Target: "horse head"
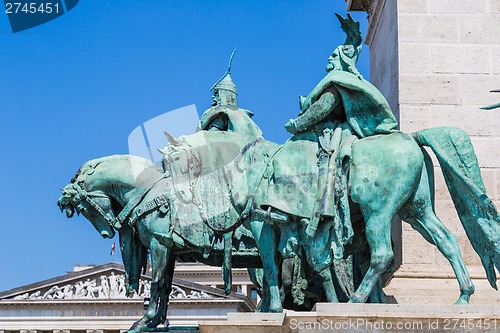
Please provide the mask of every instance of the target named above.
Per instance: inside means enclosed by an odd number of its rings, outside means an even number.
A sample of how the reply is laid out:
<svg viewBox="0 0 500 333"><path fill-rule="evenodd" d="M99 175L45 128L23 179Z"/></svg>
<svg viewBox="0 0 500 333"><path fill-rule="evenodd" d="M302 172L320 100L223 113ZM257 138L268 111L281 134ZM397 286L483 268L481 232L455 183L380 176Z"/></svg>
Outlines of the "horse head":
<svg viewBox="0 0 500 333"><path fill-rule="evenodd" d="M66 212L68 218L72 217L75 211L88 219L103 238L114 238L115 232L119 233L120 248L125 269L126 290L128 295L134 290L139 291L139 279L147 264L147 248L142 244L137 232L127 223L121 223L126 216L120 219L119 215L136 196L140 196L140 188L151 183L151 178L158 179L162 174L155 164L146 159L130 155L114 155L86 162L79 170L70 183L62 189L62 195L58 201L58 205L62 212Z"/></svg>
<svg viewBox="0 0 500 333"><path fill-rule="evenodd" d="M175 139L172 135L167 132L164 132L170 144L163 149L158 149L163 155L163 165L165 170L171 174L175 191L177 195L186 205L193 201L193 187L196 180L200 175L201 171L201 164L188 143L181 139Z"/></svg>
<svg viewBox="0 0 500 333"><path fill-rule="evenodd" d="M113 223L115 216L112 199L104 191L97 189L89 188L89 181L85 182L88 176L91 176L93 172L85 172L82 167L79 172L75 177L70 184L66 185L62 190L62 195L58 200L58 205L62 212L65 212L67 217L70 218L73 216L75 211L79 214L81 214L90 222L103 238L113 238L115 234Z"/></svg>

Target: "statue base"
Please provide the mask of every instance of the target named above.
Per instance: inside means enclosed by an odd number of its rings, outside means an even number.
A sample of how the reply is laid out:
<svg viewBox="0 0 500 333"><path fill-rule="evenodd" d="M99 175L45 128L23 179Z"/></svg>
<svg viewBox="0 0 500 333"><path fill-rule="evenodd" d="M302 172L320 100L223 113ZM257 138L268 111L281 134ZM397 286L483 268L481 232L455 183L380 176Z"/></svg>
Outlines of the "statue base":
<svg viewBox="0 0 500 333"><path fill-rule="evenodd" d="M200 333L249 332L247 333L270 332L282 333L290 332L412 332L500 332L500 305L428 305L376 304L346 304L318 303L311 312L300 312L288 311L279 314L269 313L229 313L226 321L199 321Z"/></svg>

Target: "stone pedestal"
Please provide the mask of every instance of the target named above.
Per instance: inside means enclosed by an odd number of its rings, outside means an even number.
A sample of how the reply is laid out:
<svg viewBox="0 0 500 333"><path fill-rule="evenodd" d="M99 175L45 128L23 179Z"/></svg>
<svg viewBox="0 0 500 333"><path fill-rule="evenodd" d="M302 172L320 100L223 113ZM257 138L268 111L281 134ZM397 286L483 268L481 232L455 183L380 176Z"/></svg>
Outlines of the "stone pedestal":
<svg viewBox="0 0 500 333"><path fill-rule="evenodd" d="M283 332L285 318L286 314L284 313L228 313L227 320L213 321L200 321L199 324L200 333L221 333L225 332L240 333L256 333L260 332L273 333L278 333Z"/></svg>
<svg viewBox="0 0 500 333"><path fill-rule="evenodd" d="M438 270L434 269L416 268L411 269L403 265L394 275L391 282L383 289L391 303L404 304L413 304L424 305L428 304L437 305L452 305L458 298L460 293L458 283L451 269L447 271L446 269ZM500 292L493 289L485 278L484 268L475 266L468 270L475 286L475 292L471 297L470 304L475 305L487 305L491 304L500 305Z"/></svg>
<svg viewBox="0 0 500 333"><path fill-rule="evenodd" d="M344 304L318 303L312 312L297 312L289 311L283 314L237 314L230 313L226 321L199 322L200 333L223 333L228 332L235 333L252 332L250 333L271 332L292 333L323 332L447 332L500 332L500 306L496 305L459 305L461 306L378 304Z"/></svg>

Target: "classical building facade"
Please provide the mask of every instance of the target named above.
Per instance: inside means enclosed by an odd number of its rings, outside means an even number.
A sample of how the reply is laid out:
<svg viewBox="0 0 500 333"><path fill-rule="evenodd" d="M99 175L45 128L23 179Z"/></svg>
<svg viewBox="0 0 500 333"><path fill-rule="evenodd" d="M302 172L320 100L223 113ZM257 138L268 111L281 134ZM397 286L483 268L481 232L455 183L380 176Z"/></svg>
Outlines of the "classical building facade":
<svg viewBox="0 0 500 333"><path fill-rule="evenodd" d="M500 109L484 111L480 107L500 102L500 94L493 94L491 90L500 88L500 0L346 0L349 10L368 12L369 29L365 40L370 49L371 71L371 81L386 97L399 121L401 130L409 133L431 127L454 126L462 128L471 137L489 197L500 207ZM393 295L398 303L428 303L451 304L458 296L458 285L449 264L441 254L406 223L395 222L394 228L401 266L385 290L388 294ZM491 288L485 279L485 273L478 256L472 248L456 213L438 164L434 158L436 183L436 212L445 225L457 236L463 257L476 286L476 292L471 299L472 303L500 303L500 295Z"/></svg>
<svg viewBox="0 0 500 333"><path fill-rule="evenodd" d="M116 262L103 265L86 267L76 266L74 271L61 276L6 291L0 293L0 333L116 333L125 331L144 314L144 302L149 296L150 278L148 274L142 276L139 291L130 297L125 296L124 267ZM205 284L204 285L174 277L168 315L171 325L178 328L186 328L197 327L199 321L224 320L229 312L250 312L255 310L254 302L241 293L232 293L226 296L222 290L209 286L220 282L210 270L191 265L190 269L179 269L181 277L193 277L196 271L203 277L194 279ZM236 281L235 288L241 291L243 286ZM240 277L240 282L245 280ZM250 281L245 281L247 286Z"/></svg>

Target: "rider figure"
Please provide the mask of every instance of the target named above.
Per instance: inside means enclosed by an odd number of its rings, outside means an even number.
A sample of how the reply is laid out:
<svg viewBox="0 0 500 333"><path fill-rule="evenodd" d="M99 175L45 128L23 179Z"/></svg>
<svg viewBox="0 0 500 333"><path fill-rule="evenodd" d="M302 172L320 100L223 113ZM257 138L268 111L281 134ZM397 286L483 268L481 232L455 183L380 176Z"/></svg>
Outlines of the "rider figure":
<svg viewBox="0 0 500 333"><path fill-rule="evenodd" d="M230 74L231 64L235 49L231 55L228 68L225 74L210 89L214 91L212 107L206 110L201 117L198 127L198 131L202 130L215 131L230 131L254 137L262 137L262 132L258 126L250 118L254 115L251 111L239 108L237 98L237 90Z"/></svg>
<svg viewBox="0 0 500 333"><path fill-rule="evenodd" d="M223 131L234 132L256 138L262 138L262 132L252 119L253 113L248 110L239 108L237 98L237 90L230 74L232 60L236 49L232 53L229 62L228 68L223 76L214 84L210 90L213 90L213 102L212 107L206 110L201 116L197 131ZM230 294L232 287L232 280L231 273L232 265L231 261L232 241L232 233L224 233L223 237L224 247L224 255L222 269L222 274L224 282L224 290L226 294ZM208 255L211 249L207 248L204 255Z"/></svg>
<svg viewBox="0 0 500 333"><path fill-rule="evenodd" d="M337 14L342 28L347 36L344 44L337 47L329 58L326 69L328 73L318 84L307 97L300 97L300 105L301 111L298 118L290 120L285 126L288 132L295 134L312 128L320 123L325 123L346 120L357 136L361 138L377 134L387 134L397 131L398 124L386 100L378 90L362 77L355 66L360 53L362 40L358 22L354 21L349 14L346 20Z"/></svg>
<svg viewBox="0 0 500 333"><path fill-rule="evenodd" d="M361 50L362 40L358 22L354 21L350 15L345 19L341 15L336 14L346 35L345 43L337 47L328 59L328 63L326 68L327 74L317 85L307 97L300 97L300 112L298 117L286 123L285 128L299 138L318 141L318 163L319 167L317 200L310 220L303 218L303 224L307 226L306 235L314 236L320 219L333 213L336 227L339 228L339 238L350 239L352 232L342 235L340 229L350 229L350 224L347 194L347 170L353 142L359 138L380 134L388 134L397 131L398 124L385 98L376 88L363 78L355 66Z"/></svg>

